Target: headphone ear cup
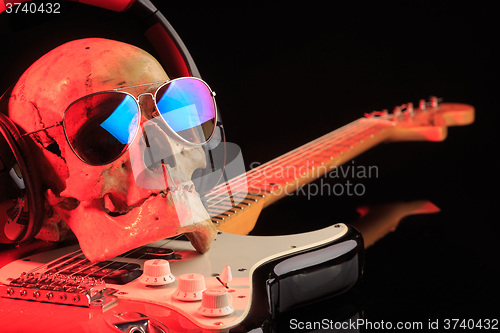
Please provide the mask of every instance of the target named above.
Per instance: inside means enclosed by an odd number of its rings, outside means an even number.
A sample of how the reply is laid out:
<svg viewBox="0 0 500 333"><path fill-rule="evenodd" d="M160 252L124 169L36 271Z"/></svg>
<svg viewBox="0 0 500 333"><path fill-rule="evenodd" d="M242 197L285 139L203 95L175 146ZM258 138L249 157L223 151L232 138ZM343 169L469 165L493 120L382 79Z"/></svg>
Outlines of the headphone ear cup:
<svg viewBox="0 0 500 333"><path fill-rule="evenodd" d="M0 191L0 243L7 243L22 242L30 240L39 232L43 222L44 208L44 204L40 178L34 165L33 159L29 152L27 145L15 124L4 114L0 113L0 184L2 185Z"/></svg>

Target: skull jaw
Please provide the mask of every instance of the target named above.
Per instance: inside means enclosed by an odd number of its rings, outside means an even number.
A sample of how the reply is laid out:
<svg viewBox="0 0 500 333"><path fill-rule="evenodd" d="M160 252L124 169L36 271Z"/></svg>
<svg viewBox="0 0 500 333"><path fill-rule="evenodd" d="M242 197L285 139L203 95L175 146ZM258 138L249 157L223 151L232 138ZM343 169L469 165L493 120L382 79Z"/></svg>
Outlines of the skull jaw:
<svg viewBox="0 0 500 333"><path fill-rule="evenodd" d="M54 207L58 213L68 224L77 238L81 248L86 257L92 262L104 261L122 254L140 246L184 233L186 233L193 246L198 252L203 253L209 250L211 244L216 237L217 231L196 192L177 191L181 193L168 193L166 197L159 195L150 197L140 206L130 210L127 214L113 217L105 213L100 200L94 200L90 202L82 202L74 209L68 210L60 206Z"/></svg>

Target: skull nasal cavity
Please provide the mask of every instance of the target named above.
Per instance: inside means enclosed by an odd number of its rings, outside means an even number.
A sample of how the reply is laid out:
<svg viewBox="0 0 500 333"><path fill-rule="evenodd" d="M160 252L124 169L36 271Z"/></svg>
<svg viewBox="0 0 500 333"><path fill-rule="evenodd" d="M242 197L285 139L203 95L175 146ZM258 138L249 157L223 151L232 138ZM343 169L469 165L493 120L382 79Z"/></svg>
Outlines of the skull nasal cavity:
<svg viewBox="0 0 500 333"><path fill-rule="evenodd" d="M143 137L145 145L143 156L144 162L146 167L151 170L158 170L162 164L167 164L173 169L176 165L175 160L167 135L163 129L158 126L157 119L151 119L144 124L143 131Z"/></svg>

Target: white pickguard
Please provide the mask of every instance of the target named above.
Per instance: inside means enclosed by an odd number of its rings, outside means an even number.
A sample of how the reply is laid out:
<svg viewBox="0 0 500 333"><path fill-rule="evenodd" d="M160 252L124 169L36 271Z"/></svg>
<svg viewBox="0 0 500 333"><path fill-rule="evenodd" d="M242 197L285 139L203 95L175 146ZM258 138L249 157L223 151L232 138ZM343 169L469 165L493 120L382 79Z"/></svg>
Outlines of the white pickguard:
<svg viewBox="0 0 500 333"><path fill-rule="evenodd" d="M141 284L137 279L125 285L106 284L108 288L113 288L119 290L115 295L120 299L134 300L163 306L177 311L185 316L202 328L220 330L230 328L242 321L248 313L252 299L252 292L251 277L254 270L262 264L272 259L331 242L343 236L348 230L345 224L337 224L327 228L307 233L281 236L246 236L221 233L217 237L208 253L200 254L194 251L190 243L186 241L172 240L166 240L150 244L151 246L169 248L182 255L182 260L170 260L171 270L175 277L185 273L198 273L204 275L207 288L221 287L221 283L214 276L221 273L225 265L230 265L232 273L233 280L228 284L232 302L235 311L230 315L223 317L215 318L205 317L197 313L201 302L184 302L174 299L172 295L176 289L177 282L168 285L157 287L151 287ZM11 263L0 269L0 283L8 284L10 278L17 278L23 273L75 250L78 247L68 247L31 256ZM114 260L143 264L144 260L118 257Z"/></svg>

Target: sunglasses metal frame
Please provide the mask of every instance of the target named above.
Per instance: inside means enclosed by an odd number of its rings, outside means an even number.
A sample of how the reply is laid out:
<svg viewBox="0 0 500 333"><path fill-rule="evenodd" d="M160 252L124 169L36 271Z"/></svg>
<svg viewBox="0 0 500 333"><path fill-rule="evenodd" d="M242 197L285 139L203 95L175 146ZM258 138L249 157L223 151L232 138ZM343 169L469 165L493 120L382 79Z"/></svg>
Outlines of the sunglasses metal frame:
<svg viewBox="0 0 500 333"><path fill-rule="evenodd" d="M134 141L141 126L141 108L139 102L139 97L148 95L151 96L155 105L155 110L176 139L193 146L202 146L209 142L213 136L217 126L218 116L218 111L215 99L215 93L205 81L196 77L180 77L175 79L142 84L115 88L115 89L96 92L83 96L72 102L64 111L62 121L56 123L38 130L22 134L22 137L31 135L55 127L62 125L66 140L73 153L84 163L94 166L106 165L120 158L129 148L131 143ZM84 160L75 150L71 143L66 130L65 119L67 111L71 108L71 106L83 99L91 96L110 92L114 93L125 94L131 96L137 105L137 110L139 118L139 122L132 138L127 145L126 149L113 160L103 164L94 164ZM196 143L187 140L173 130L164 118L158 108L156 97L159 90L166 85L170 84L175 81L182 80L185 79L194 79L200 81L208 88L214 104L214 125L209 137L204 142ZM161 84L155 91L154 93L148 92L142 93L136 96L128 92L120 90L152 85Z"/></svg>

